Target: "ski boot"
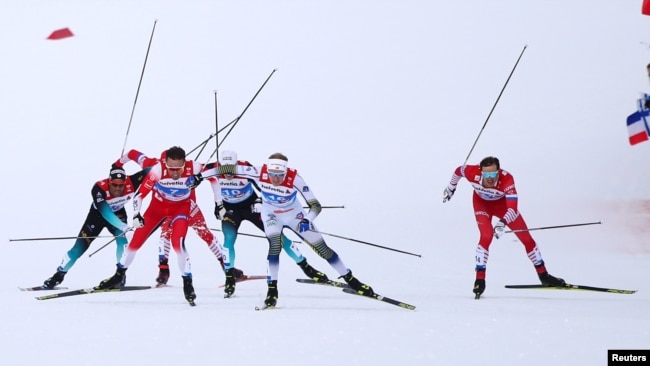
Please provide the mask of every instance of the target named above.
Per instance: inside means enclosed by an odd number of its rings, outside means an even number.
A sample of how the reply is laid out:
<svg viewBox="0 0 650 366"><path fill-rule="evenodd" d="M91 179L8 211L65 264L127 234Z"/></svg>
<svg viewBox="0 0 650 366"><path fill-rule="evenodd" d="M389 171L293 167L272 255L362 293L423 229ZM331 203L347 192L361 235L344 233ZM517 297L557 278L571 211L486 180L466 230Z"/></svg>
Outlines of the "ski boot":
<svg viewBox="0 0 650 366"><path fill-rule="evenodd" d="M226 279L224 287L224 297L227 298L231 297L234 293L235 292L236 282L235 273L236 269L235 268L231 268L226 271Z"/></svg>
<svg viewBox="0 0 650 366"><path fill-rule="evenodd" d="M185 298L189 303L190 305L195 306L194 300L196 299L196 295L194 291L192 280L191 276L182 276L183 282L183 289L185 297Z"/></svg>
<svg viewBox="0 0 650 366"><path fill-rule="evenodd" d="M551 287L565 287L566 283L562 278L558 278L551 275L547 272L545 271L543 272L538 274L538 276L541 282L544 286Z"/></svg>
<svg viewBox="0 0 650 366"><path fill-rule="evenodd" d="M278 294L277 285L277 280L273 280L268 283L268 287L267 296L264 302L265 306L268 307L275 307L277 303Z"/></svg>
<svg viewBox="0 0 650 366"><path fill-rule="evenodd" d="M49 278L44 281L43 286L44 288L51 289L55 288L58 284L62 283L64 279L64 277L67 272L62 272L64 271L57 270L57 271L53 276Z"/></svg>
<svg viewBox="0 0 650 366"><path fill-rule="evenodd" d="M100 284L93 289L97 290L119 289L123 280L125 276L126 268L121 268L118 264L116 271L114 275L100 282Z"/></svg>
<svg viewBox="0 0 650 366"><path fill-rule="evenodd" d="M303 259L299 264L298 262L299 267L300 267L307 277L317 282L325 282L329 280L326 274L322 273L323 272L318 271L308 264L306 259Z"/></svg>
<svg viewBox="0 0 650 366"><path fill-rule="evenodd" d="M373 289L369 286L361 282L356 278L352 274L350 269L347 274L343 276L341 276L349 286L353 289L360 295L372 297L374 293Z"/></svg>
<svg viewBox="0 0 650 366"><path fill-rule="evenodd" d="M159 265L159 273L157 278L156 279L157 287L160 287L166 285L168 281L170 274L168 262L168 259L161 259Z"/></svg>
<svg viewBox="0 0 650 366"><path fill-rule="evenodd" d="M486 285L485 280L486 279L476 279L474 283L473 293L475 294L475 299L479 299L482 294L485 290Z"/></svg>

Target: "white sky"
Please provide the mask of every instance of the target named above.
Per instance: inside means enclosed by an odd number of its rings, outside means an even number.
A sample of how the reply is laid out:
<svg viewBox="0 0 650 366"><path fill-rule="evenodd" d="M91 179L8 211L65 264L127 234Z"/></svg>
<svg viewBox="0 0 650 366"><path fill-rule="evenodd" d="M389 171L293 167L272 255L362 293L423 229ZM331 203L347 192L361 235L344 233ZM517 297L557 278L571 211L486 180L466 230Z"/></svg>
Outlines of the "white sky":
<svg viewBox="0 0 650 366"><path fill-rule="evenodd" d="M263 280L239 285L236 299L222 299L223 275L205 245L192 233L188 238L198 300L196 309L185 305L177 268L172 267L172 288L130 293L94 295L40 302L15 287L37 285L52 274L73 241L5 242L5 279L0 283L2 336L0 355L17 365L205 364L333 365L376 364L436 365L605 364L607 348L649 348L648 282L648 142L630 148L624 119L635 110L635 99L649 88L645 67L650 60L649 18L640 14L641 1L407 1L214 2L128 1L9 1L0 14L0 130L10 174L1 183L0 238L71 236L77 233L89 208L91 184L104 177L121 152L154 19L158 22L126 146L154 156L174 144L191 150L215 130L214 93L217 89L220 126L237 117L273 69L278 69L223 145L257 165L273 152L285 152L324 205L346 205L345 209L326 210L316 221L321 230L419 254L421 258L325 237L356 275L380 293L417 305L414 312L344 294L338 290L294 283L302 273L283 255L280 276L280 310L260 313L253 310L267 292ZM601 221L603 225L534 232L550 272L572 283L640 290L636 295L506 290L504 285L538 282L521 245L508 236L492 245L484 300L472 300L473 259L478 233L473 220L469 185L463 181L451 203L441 204L441 194L454 168L463 162L524 45L527 49L468 161L495 154L517 180L522 213L531 227ZM114 272L114 246L91 258L82 257L63 283L70 288L91 287ZM239 237L237 266L252 274L264 274L267 244L261 239ZM129 284L151 284L156 274L156 241L145 244L128 272ZM212 227L217 227L209 187L199 187L199 201ZM336 272L308 248L300 247L313 265L334 277ZM76 36L60 41L45 41L51 31L68 26ZM252 225L244 224L241 231L255 233ZM105 243L105 239L94 242L90 252Z"/></svg>

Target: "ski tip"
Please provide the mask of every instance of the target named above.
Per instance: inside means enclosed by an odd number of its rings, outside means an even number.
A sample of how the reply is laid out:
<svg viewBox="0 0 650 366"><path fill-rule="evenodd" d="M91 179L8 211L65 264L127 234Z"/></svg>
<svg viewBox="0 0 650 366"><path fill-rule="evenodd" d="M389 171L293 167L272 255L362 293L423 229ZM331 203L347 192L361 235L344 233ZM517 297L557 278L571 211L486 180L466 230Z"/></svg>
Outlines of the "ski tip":
<svg viewBox="0 0 650 366"><path fill-rule="evenodd" d="M254 310L255 309L257 311L269 310L273 309L277 309L277 307L275 306L268 306L264 304L258 306L255 306Z"/></svg>

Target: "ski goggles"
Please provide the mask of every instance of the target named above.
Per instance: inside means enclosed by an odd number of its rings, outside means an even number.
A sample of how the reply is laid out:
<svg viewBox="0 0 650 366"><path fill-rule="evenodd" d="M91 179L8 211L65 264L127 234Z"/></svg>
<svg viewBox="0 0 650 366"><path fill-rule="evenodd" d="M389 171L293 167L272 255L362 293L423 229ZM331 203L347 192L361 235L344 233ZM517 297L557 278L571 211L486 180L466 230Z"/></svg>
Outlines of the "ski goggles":
<svg viewBox="0 0 650 366"><path fill-rule="evenodd" d="M287 173L285 172L274 172L268 171L268 173L269 177L276 178L282 177Z"/></svg>
<svg viewBox="0 0 650 366"><path fill-rule="evenodd" d="M491 179L497 178L498 174L498 171L494 171L496 172L481 172L483 178L493 178Z"/></svg>

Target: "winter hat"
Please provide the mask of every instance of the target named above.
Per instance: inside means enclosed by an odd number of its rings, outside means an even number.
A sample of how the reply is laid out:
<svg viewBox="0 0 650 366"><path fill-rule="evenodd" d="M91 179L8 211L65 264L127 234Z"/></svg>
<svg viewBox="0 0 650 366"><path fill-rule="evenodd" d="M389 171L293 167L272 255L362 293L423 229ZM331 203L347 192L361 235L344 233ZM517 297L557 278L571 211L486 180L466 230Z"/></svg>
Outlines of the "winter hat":
<svg viewBox="0 0 650 366"><path fill-rule="evenodd" d="M236 165L238 160L237 153L234 151L229 150L225 150L221 152L220 160L220 164L223 165Z"/></svg>
<svg viewBox="0 0 650 366"><path fill-rule="evenodd" d="M285 174L287 171L287 161L280 159L269 159L267 163L267 169L270 173L279 174Z"/></svg>
<svg viewBox="0 0 650 366"><path fill-rule="evenodd" d="M238 160L237 153L229 150L226 150L221 153L220 158L220 165L218 171L219 175L220 174L236 175L236 168Z"/></svg>
<svg viewBox="0 0 650 366"><path fill-rule="evenodd" d="M124 169L120 168L114 168L110 170L110 175L109 175L111 180L119 179L123 180L126 179L126 173Z"/></svg>

